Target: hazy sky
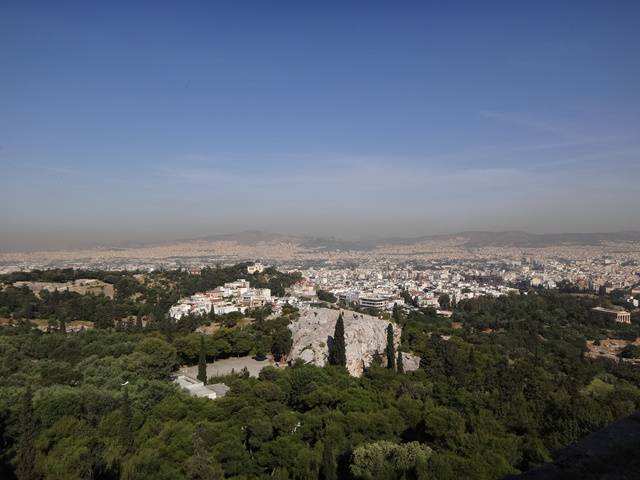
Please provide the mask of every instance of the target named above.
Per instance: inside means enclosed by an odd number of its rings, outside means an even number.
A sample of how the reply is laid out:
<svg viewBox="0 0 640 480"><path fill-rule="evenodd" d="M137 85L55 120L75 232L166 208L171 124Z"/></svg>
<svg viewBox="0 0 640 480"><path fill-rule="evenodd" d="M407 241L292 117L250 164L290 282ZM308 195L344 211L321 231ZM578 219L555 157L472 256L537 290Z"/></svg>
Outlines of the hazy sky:
<svg viewBox="0 0 640 480"><path fill-rule="evenodd" d="M193 237L251 229L345 237L430 234L472 229L522 229L534 232L640 230L640 1L546 2L345 1L239 2L33 2L0 1L0 250Z"/></svg>

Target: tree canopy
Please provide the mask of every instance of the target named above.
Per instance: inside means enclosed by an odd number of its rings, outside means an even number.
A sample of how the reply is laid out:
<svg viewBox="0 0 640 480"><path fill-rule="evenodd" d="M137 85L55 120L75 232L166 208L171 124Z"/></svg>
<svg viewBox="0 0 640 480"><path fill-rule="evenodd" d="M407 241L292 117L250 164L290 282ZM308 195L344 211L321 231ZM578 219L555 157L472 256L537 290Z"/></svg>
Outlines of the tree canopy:
<svg viewBox="0 0 640 480"><path fill-rule="evenodd" d="M216 317L217 331L206 336L179 322L169 329L150 321L146 326L110 327L71 333L37 331L16 317L17 325L0 327L0 470L4 478L95 479L302 479L495 479L529 469L548 461L559 450L591 432L640 408L640 370L631 361L637 352L631 348L619 360L591 359L585 355L586 341L601 338L634 339L640 334L637 324L622 325L604 321L589 314L598 299L544 291L522 295L459 301L451 319L438 317L432 309L403 311L396 321L402 328L401 350L414 352L423 358L419 370L405 373L373 365L359 378L350 377L340 362L321 368L295 361L287 368L263 368L258 378L232 374L223 380L232 388L224 398L213 400L191 397L169 381L180 363L197 365L203 346L207 359L279 350L286 357L291 340L287 325L297 312L290 306L280 318L263 318L245 326ZM161 279L181 278L185 273L168 273L156 276L156 299L168 298L179 283ZM337 321L334 344L345 341ZM11 313L24 312L23 305L10 306ZM36 309L43 307L42 299L33 299ZM33 297L19 289L23 299Z"/></svg>

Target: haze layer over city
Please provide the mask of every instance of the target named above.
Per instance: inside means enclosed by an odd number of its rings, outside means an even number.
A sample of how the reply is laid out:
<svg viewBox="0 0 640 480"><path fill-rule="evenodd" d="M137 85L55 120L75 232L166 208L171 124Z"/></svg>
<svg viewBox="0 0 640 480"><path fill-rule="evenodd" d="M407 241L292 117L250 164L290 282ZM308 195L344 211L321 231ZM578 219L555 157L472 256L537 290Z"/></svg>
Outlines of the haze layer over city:
<svg viewBox="0 0 640 480"><path fill-rule="evenodd" d="M15 251L166 241L258 230L275 233L357 239L417 236L475 230L489 231L522 230L532 233L614 232L640 229L637 201L640 108L636 86L640 81L636 2L618 2L616 8L597 1L579 5L450 5L432 2L405 2L401 7L383 2L286 3L279 6L248 4L192 4L186 9L162 2L150 10L135 2L117 7L76 2L60 5L4 1L0 9L0 49L4 61L0 81L0 203L0 250Z"/></svg>
<svg viewBox="0 0 640 480"><path fill-rule="evenodd" d="M640 116L640 2L417 2L350 1L212 2L38 2L9 0L0 3L0 478L10 480L566 480L636 479L640 470Z"/></svg>

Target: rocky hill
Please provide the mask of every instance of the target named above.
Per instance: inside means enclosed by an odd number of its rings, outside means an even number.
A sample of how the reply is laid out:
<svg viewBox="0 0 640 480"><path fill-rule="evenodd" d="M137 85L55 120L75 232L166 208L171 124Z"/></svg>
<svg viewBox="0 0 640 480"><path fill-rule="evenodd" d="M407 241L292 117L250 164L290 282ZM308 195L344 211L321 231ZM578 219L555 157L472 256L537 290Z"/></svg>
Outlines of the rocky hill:
<svg viewBox="0 0 640 480"><path fill-rule="evenodd" d="M301 311L300 318L289 325L293 339L293 345L289 356L291 360L299 359L318 366L324 366L328 360L330 344L332 345L335 326L340 311L326 308L311 308ZM376 353L380 354L385 362L384 354L386 346L386 329L390 322L379 318L343 309L344 318L347 369L352 376L361 376L365 367L369 366ZM403 353L403 362L405 371L416 370L419 366L420 358L408 353ZM393 323L396 350L400 342L401 327Z"/></svg>

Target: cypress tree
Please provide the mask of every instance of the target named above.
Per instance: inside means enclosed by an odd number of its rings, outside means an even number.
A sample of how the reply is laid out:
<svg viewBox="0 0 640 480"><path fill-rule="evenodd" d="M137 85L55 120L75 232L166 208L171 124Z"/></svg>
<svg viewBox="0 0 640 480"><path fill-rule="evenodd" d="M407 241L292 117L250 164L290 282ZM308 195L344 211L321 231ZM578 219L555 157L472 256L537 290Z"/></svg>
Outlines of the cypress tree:
<svg viewBox="0 0 640 480"><path fill-rule="evenodd" d="M404 373L404 370L402 353L399 349L398 351L397 360L397 372L400 373Z"/></svg>
<svg viewBox="0 0 640 480"><path fill-rule="evenodd" d="M201 381L205 384L207 383L207 373L206 356L205 349L204 336L201 336L201 341L199 357L198 372L197 379Z"/></svg>
<svg viewBox="0 0 640 480"><path fill-rule="evenodd" d="M66 334L66 324L65 320L60 320L59 323L59 329L60 333Z"/></svg>
<svg viewBox="0 0 640 480"><path fill-rule="evenodd" d="M33 409L32 394L30 387L28 386L21 399L21 403L19 423L20 429L16 447L15 468L15 472L17 480L35 480L41 478L36 469L36 451L35 447L36 427Z"/></svg>
<svg viewBox="0 0 640 480"><path fill-rule="evenodd" d="M341 311L336 322L333 339L333 347L330 353L329 361L333 365L346 366L346 349L344 331L344 324L343 315Z"/></svg>
<svg viewBox="0 0 640 480"><path fill-rule="evenodd" d="M123 454L131 453L134 441L133 434L133 416L128 392L128 388L125 387L121 408L121 417L119 429L119 441Z"/></svg>
<svg viewBox="0 0 640 480"><path fill-rule="evenodd" d="M322 480L337 480L337 467L331 444L328 438L325 438L323 451L322 462Z"/></svg>
<svg viewBox="0 0 640 480"><path fill-rule="evenodd" d="M389 323L387 329L387 344L386 348L387 366L388 369L395 369L396 365L396 356L394 344L394 332L393 327L391 323Z"/></svg>
<svg viewBox="0 0 640 480"><path fill-rule="evenodd" d="M397 322L401 320L401 311L396 301L393 306L392 318Z"/></svg>

